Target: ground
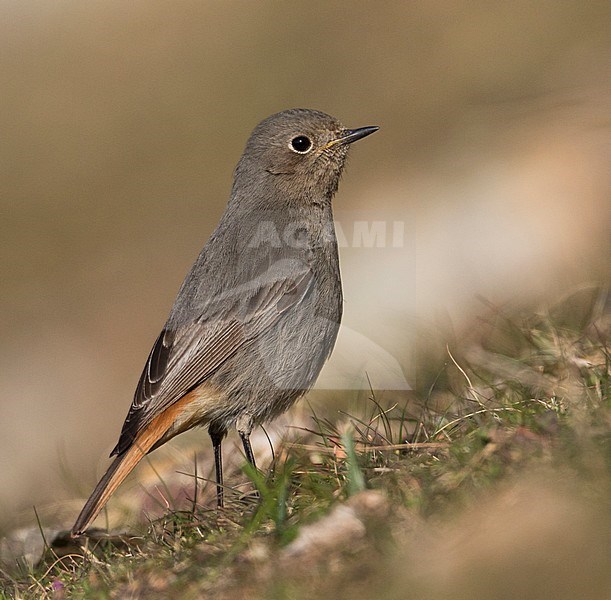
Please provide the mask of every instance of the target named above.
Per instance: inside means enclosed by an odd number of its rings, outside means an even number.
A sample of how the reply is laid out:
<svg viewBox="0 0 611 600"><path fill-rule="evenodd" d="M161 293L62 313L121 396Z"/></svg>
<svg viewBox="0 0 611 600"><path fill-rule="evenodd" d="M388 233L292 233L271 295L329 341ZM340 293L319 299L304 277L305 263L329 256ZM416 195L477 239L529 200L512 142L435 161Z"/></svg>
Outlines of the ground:
<svg viewBox="0 0 611 600"><path fill-rule="evenodd" d="M225 510L211 510L199 486L208 486L196 472L191 474L191 494L159 518L120 535L99 530L75 542L64 533L46 541L44 556L33 566L24 561L4 566L0 574L1 598L33 598L369 598L606 598L611 588L611 488L611 406L609 400L610 355L607 341L611 323L606 293L595 287L581 290L550 306L505 310L490 306L479 326L435 352L428 352L421 385L409 398L394 402L392 393L371 393L361 413L321 417L313 410L308 427L277 447L270 467L258 472L248 467L233 477L250 480L250 491L230 494Z"/></svg>

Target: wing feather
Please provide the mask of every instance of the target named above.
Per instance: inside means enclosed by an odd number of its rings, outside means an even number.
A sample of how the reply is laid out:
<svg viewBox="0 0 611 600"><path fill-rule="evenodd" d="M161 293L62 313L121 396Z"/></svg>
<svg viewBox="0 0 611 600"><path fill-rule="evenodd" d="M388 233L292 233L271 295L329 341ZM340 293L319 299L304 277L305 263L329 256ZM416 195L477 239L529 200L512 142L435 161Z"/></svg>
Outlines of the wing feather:
<svg viewBox="0 0 611 600"><path fill-rule="evenodd" d="M192 320L175 329L164 328L152 348L138 384L133 401L126 419L117 445L110 456L120 454L128 449L139 432L159 414L208 378L233 354L245 344L255 339L275 324L283 313L300 303L312 288L314 276L308 265L301 261L283 259L268 268L265 273L249 282L218 295L205 305L205 309Z"/></svg>

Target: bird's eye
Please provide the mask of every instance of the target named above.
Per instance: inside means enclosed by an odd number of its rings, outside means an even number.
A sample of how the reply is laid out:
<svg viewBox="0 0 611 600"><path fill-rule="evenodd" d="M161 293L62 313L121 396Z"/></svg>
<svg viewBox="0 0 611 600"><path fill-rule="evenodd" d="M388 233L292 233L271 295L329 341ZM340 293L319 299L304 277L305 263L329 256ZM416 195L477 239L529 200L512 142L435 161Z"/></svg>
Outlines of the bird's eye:
<svg viewBox="0 0 611 600"><path fill-rule="evenodd" d="M290 148L294 151L300 154L304 154L308 152L312 147L312 143L310 139L306 136L301 135L292 139L290 143Z"/></svg>

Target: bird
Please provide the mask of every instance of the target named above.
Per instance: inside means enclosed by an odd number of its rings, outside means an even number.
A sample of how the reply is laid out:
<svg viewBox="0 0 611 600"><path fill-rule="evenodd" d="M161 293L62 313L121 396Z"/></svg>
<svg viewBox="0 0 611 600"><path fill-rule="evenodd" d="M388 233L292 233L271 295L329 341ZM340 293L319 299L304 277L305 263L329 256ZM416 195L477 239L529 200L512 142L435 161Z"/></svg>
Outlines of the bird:
<svg viewBox="0 0 611 600"><path fill-rule="evenodd" d="M72 537L82 536L123 481L145 455L179 434L196 426L207 427L214 451L217 507L224 507L222 441L233 426L238 430L247 462L257 468L249 437L253 428L282 414L314 384L335 343L344 307L332 204L351 144L379 130L375 125L348 130L336 118L316 110L296 108L274 114L257 124L235 169L230 197L222 217L183 282L168 317L148 356L118 441L110 456L114 459L88 499L71 530Z"/></svg>

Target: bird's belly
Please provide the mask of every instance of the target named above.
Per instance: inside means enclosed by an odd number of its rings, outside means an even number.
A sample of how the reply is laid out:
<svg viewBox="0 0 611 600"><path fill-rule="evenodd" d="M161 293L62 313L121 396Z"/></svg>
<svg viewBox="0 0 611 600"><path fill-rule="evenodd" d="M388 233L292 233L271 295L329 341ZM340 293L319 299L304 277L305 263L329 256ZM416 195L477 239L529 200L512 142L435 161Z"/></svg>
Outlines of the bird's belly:
<svg viewBox="0 0 611 600"><path fill-rule="evenodd" d="M247 413L257 422L262 422L274 417L286 410L305 392L313 385L335 342L341 316L341 307L321 311L321 305L308 298L305 302L291 310L266 332L241 349L220 367L211 380L215 388L222 389L227 396L222 410L215 410L215 419L233 420L243 413Z"/></svg>

